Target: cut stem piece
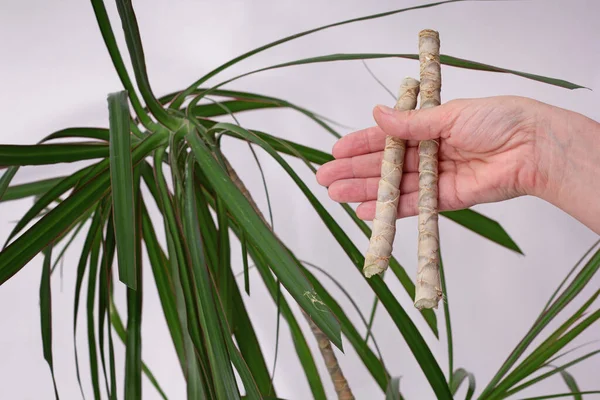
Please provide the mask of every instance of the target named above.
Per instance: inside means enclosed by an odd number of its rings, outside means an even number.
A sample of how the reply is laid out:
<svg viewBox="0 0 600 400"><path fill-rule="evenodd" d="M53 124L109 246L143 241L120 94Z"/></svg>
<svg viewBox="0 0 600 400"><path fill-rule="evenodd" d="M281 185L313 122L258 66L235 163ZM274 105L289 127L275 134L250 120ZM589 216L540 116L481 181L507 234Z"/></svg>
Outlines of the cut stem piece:
<svg viewBox="0 0 600 400"><path fill-rule="evenodd" d="M419 143L419 160L418 239L418 267L415 292L415 304L416 309L431 308L436 308L443 294L440 281L439 264L438 196L438 156L439 140L426 140ZM440 42L438 32L431 30L423 30L419 34L420 86L420 109L426 109L440 105L441 78L440 59Z"/></svg>
<svg viewBox="0 0 600 400"><path fill-rule="evenodd" d="M387 269L392 250L396 227L397 212L400 195L400 185L403 169L406 147L406 141L392 136L387 136L381 168L381 178L379 182L376 207L376 213L373 223L373 228L364 263L363 272L367 278L381 273ZM413 78L407 77L401 83L398 99L394 108L403 111L411 110L416 107L419 88L419 81Z"/></svg>

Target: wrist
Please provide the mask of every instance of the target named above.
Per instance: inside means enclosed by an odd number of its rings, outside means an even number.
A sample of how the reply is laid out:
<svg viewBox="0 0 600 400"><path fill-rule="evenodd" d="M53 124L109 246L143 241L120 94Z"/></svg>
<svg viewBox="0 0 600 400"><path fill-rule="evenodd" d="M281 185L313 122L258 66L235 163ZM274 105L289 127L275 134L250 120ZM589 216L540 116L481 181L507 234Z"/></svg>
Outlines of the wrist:
<svg viewBox="0 0 600 400"><path fill-rule="evenodd" d="M539 102L537 109L536 129L534 143L534 161L536 165L535 179L529 193L547 201L560 208L596 231L600 228L594 217L600 209L597 199L600 194L600 185L598 181L600 174L600 124L578 113L545 104Z"/></svg>

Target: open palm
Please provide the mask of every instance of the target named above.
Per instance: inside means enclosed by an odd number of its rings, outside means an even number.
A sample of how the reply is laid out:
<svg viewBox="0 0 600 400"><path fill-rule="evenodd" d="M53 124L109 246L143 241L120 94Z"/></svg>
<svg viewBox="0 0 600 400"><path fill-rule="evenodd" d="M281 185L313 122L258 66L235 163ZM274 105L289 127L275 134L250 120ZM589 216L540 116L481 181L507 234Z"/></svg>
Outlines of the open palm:
<svg viewBox="0 0 600 400"><path fill-rule="evenodd" d="M328 188L330 197L335 201L349 203L360 202L357 213L360 218L370 220L374 217L381 162L386 134L407 140L407 145L398 217L417 215L418 185L418 140L440 139L439 158L439 206L441 210L452 210L465 208L479 203L494 202L526 194L539 178L536 173L535 128L535 112L523 110L535 110L530 99L507 96L473 100L454 100L433 109L402 112L379 106L374 109L374 117L378 125L346 135L336 143L332 152L336 159L322 166L317 173L317 181Z"/></svg>

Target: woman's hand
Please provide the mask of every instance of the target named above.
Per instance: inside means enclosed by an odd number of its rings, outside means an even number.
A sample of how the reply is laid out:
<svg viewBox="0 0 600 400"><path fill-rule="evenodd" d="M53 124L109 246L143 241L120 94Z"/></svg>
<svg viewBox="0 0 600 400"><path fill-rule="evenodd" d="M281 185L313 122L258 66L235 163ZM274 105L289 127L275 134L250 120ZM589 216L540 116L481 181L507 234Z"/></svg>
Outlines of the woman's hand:
<svg viewBox="0 0 600 400"><path fill-rule="evenodd" d="M440 139L439 158L439 206L441 211L466 208L476 204L503 200L526 194L535 194L544 183L543 174L539 173L540 157L536 144L539 108L541 104L532 100L516 97L494 97L485 99L463 100L454 100L432 109L402 112L383 106L375 107L374 114L377 126L349 134L338 141L332 151L335 160L322 166L317 173L317 179L320 184L329 188L329 196L337 202L361 202L356 212L360 218L370 220L374 218L381 162L386 134L408 140L399 206L399 217L417 215L418 185L418 140Z"/></svg>

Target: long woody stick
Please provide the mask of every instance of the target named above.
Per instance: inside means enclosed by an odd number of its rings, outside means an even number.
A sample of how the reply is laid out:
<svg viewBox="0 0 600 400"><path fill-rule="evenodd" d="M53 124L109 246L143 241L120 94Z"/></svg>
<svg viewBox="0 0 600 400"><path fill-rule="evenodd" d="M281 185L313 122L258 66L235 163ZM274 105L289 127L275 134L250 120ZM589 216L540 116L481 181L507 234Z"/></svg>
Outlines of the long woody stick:
<svg viewBox="0 0 600 400"><path fill-rule="evenodd" d="M379 182L376 207L376 213L373 223L373 229L364 263L363 272L366 277L381 273L387 269L392 250L395 235L398 204L400 196L400 185L403 169L407 141L387 135L381 168L381 178ZM402 81L395 109L403 111L411 110L416 107L419 88L419 81L408 77Z"/></svg>
<svg viewBox="0 0 600 400"><path fill-rule="evenodd" d="M439 267L438 188L438 154L439 142L435 140L428 140L419 142L419 193L418 208L419 212L418 221L418 267L416 283L415 307L419 309L428 308L437 308L438 303L442 296ZM440 59L439 52L440 44L438 32L431 30L423 30L419 34L420 86L420 108L425 109L440 105L441 77Z"/></svg>

